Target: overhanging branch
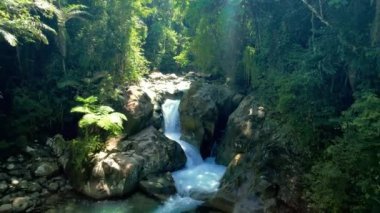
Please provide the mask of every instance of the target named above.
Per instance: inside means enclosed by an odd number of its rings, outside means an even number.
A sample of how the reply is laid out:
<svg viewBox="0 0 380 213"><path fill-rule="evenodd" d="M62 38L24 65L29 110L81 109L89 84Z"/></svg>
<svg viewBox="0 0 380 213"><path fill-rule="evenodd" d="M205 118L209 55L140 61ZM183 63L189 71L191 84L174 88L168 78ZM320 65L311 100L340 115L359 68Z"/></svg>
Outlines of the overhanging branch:
<svg viewBox="0 0 380 213"><path fill-rule="evenodd" d="M315 16L316 17L324 24L329 27L331 27L331 26L328 21L327 21L323 18L322 14L318 13L316 9L311 5L306 1L308 0L301 0L307 7Z"/></svg>

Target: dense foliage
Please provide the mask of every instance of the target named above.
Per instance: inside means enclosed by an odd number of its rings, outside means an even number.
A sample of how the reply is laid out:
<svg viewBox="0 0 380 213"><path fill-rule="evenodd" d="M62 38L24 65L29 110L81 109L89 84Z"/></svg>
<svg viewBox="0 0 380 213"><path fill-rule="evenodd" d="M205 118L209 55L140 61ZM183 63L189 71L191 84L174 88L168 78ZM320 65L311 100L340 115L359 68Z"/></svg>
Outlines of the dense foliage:
<svg viewBox="0 0 380 213"><path fill-rule="evenodd" d="M354 211L376 211L380 205L380 123L380 0L199 0L195 1L155 0L12 0L5 0L0 3L0 119L5 121L0 123L0 149L22 144L37 137L62 132L67 137L77 137L76 124L79 118L71 115L69 111L75 104L73 100L78 95L85 97L96 94L99 101L98 105L112 105L119 97L124 84L136 80L150 70L160 70L166 72L181 72L193 69L226 79L226 84L243 92L253 92L283 127L282 131L293 139L291 144L281 144L300 161L304 185L304 197L316 210L337 212ZM113 112L108 108L102 115L106 116ZM114 128L114 133L120 132L118 128Z"/></svg>
<svg viewBox="0 0 380 213"><path fill-rule="evenodd" d="M193 6L197 11L199 7L206 16L197 16L194 27L195 34L191 48L195 57L194 63L202 69L219 73L230 78L235 85L245 89L248 85L267 108L271 110L283 127L283 131L294 139L291 144L283 144L284 148L301 160L301 172L305 173L305 198L317 209L337 212L346 211L375 211L380 208L379 179L379 116L380 107L378 103L380 91L379 10L380 1L258 1L243 1L198 1Z"/></svg>

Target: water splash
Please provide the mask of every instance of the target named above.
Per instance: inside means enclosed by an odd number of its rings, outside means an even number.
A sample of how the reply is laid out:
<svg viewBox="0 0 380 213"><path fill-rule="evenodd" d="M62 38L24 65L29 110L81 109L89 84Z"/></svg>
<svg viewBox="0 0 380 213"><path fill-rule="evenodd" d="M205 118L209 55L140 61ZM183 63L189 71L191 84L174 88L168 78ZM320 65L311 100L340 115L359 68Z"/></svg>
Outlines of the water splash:
<svg viewBox="0 0 380 213"><path fill-rule="evenodd" d="M167 99L162 106L165 124L165 135L169 138L179 143L185 153L187 160L185 169L180 170L172 173L176 188L178 193L174 196L170 197L164 204L157 209L156 213L165 213L189 211L195 208L203 203L203 201L196 200L190 197L194 194L206 194L215 193L218 189L221 178L225 172L226 168L225 166L217 165L214 158L210 158L203 160L198 149L192 145L182 140L181 141L179 114L178 109L180 102L179 100L173 100Z"/></svg>

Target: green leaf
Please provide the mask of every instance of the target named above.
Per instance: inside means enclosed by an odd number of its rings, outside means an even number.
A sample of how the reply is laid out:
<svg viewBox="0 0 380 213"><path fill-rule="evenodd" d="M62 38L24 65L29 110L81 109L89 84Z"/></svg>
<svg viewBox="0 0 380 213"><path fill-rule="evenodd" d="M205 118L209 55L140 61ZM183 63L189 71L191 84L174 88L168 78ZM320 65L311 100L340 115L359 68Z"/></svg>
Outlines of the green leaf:
<svg viewBox="0 0 380 213"><path fill-rule="evenodd" d="M4 30L0 29L0 33L3 37L8 43L9 44L14 47L15 46L17 46L18 42L18 41L15 35L12 34Z"/></svg>
<svg viewBox="0 0 380 213"><path fill-rule="evenodd" d="M97 111L101 114L107 114L115 111L114 110L114 109L108 106L100 106Z"/></svg>
<svg viewBox="0 0 380 213"><path fill-rule="evenodd" d="M96 124L99 120L99 116L98 116L94 114L85 114L79 122L79 127L84 128L82 127L87 127L91 125Z"/></svg>
<svg viewBox="0 0 380 213"><path fill-rule="evenodd" d="M77 96L76 99L76 101L87 104L92 104L97 102L98 100L98 98L94 96L90 96L86 98L80 97L82 96Z"/></svg>
<svg viewBox="0 0 380 213"><path fill-rule="evenodd" d="M92 111L89 107L85 106L77 106L73 108L69 111L72 113L74 112L81 113L92 113Z"/></svg>

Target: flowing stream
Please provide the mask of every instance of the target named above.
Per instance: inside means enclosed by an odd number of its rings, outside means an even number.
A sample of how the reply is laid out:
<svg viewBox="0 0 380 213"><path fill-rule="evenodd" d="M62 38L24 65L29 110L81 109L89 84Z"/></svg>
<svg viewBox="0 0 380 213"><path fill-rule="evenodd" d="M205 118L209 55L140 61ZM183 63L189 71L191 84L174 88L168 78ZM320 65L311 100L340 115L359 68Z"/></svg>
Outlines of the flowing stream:
<svg viewBox="0 0 380 213"><path fill-rule="evenodd" d="M218 189L220 180L225 172L226 168L225 166L217 165L214 158L208 158L203 160L198 149L192 145L180 139L181 135L180 130L179 112L178 109L180 102L179 100L173 100L167 99L162 107L165 125L165 135L169 138L180 144L186 155L187 160L185 168L181 170L172 173L175 184L178 193L163 204L156 212L159 213L173 213L186 211L194 209L204 202L190 198L209 194L216 192Z"/></svg>

